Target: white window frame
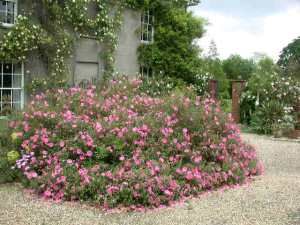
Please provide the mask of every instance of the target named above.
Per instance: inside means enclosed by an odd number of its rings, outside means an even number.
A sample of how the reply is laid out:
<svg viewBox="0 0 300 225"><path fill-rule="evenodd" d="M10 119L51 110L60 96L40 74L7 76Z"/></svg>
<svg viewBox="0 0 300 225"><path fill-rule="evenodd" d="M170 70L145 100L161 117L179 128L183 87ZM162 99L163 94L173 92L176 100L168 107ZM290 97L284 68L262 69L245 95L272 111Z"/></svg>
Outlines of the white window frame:
<svg viewBox="0 0 300 225"><path fill-rule="evenodd" d="M153 42L154 40L154 17L150 12L152 11L148 10L146 10L142 12L141 17L141 42L145 44L148 44ZM144 40L144 35L146 31L147 33L147 38L148 39ZM149 33L149 26L151 26L151 33ZM147 21L145 21L145 15L147 15Z"/></svg>
<svg viewBox="0 0 300 225"><path fill-rule="evenodd" d="M18 0L3 0L7 2L11 2L15 3L14 8L14 19L13 23L9 23L1 22L0 20L0 25L4 27L10 28L14 26L16 22L18 11ZM6 14L6 19L7 17L7 6L6 4L6 9L5 11L0 11L0 12L4 13L3 12Z"/></svg>
<svg viewBox="0 0 300 225"><path fill-rule="evenodd" d="M0 90L0 113L3 109L3 106L9 104L10 104L11 111L12 110L14 110L14 105L19 103L21 111L24 107L24 63L22 62L14 63L10 62L6 62L0 61L0 77L1 81ZM11 87L4 87L4 76L8 76L11 75ZM21 76L21 86L19 87L14 87L14 77L16 76ZM11 64L12 66L12 70L11 74L5 73L4 72L4 64ZM9 91L11 92L10 97L10 101L3 101L3 91ZM20 92L20 98L17 102L14 98L13 100L13 91L19 90ZM14 67L16 64L20 64L21 66L21 73L18 74L14 73Z"/></svg>

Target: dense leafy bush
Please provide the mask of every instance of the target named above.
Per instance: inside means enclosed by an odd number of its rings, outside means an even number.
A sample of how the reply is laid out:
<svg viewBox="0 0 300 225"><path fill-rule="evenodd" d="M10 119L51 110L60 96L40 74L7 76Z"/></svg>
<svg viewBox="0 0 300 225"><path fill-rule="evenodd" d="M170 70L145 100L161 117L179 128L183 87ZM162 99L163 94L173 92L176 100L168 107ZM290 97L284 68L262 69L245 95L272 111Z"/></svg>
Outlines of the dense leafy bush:
<svg viewBox="0 0 300 225"><path fill-rule="evenodd" d="M272 101L265 102L260 106L256 109L251 118L251 126L254 131L258 133L267 134L271 134L279 123L284 122L290 122L292 125L293 118L288 118L288 113L290 113L290 111L285 110L284 104L279 101L274 100L270 100ZM283 117L285 120L287 121L283 121Z"/></svg>
<svg viewBox="0 0 300 225"><path fill-rule="evenodd" d="M126 77L112 81L109 86L98 91L94 87L84 90L77 88L53 91L35 96L28 108L21 119L10 123L11 133L6 139L18 146L21 157L16 163L16 168L22 172L29 187L33 188L45 198L57 200L77 200L90 201L107 208L130 205L131 209L167 205L182 198L196 195L203 191L214 189L223 185L241 183L247 178L260 173L262 168L255 151L252 147L243 143L238 129L234 123L221 112L219 106L212 100L199 98L190 90L181 91L159 98L153 98L139 91L140 80L128 81Z"/></svg>
<svg viewBox="0 0 300 225"><path fill-rule="evenodd" d="M168 1L154 0L152 1L144 1L149 3L155 18L154 22L155 30L155 41L150 43L141 45L138 50L139 60L140 64L144 65L151 68L164 76L169 76L181 79L188 83L192 83L199 67L200 60L199 57L200 48L196 45L194 40L202 37L204 33L204 27L206 23L204 19L196 17L180 3L182 1Z"/></svg>
<svg viewBox="0 0 300 225"><path fill-rule="evenodd" d="M4 118L0 118L0 184L15 181L19 176L20 172L12 169L16 161L20 156L19 152L15 150L14 151L14 147L13 143L7 141L7 134L8 120Z"/></svg>
<svg viewBox="0 0 300 225"><path fill-rule="evenodd" d="M300 64L299 60L300 54L300 37L298 37L286 46L282 51L280 55L280 57L278 61L278 64L281 68L284 74L288 74L293 77L299 80L300 80Z"/></svg>
<svg viewBox="0 0 300 225"><path fill-rule="evenodd" d="M142 81L141 85L139 87L139 91L148 95L152 97L157 97L167 95L169 94L176 89L182 89L186 87L187 85L183 80L166 76L156 75L155 76L149 77L141 77Z"/></svg>
<svg viewBox="0 0 300 225"><path fill-rule="evenodd" d="M243 122L251 124L256 132L269 134L281 127L285 129L289 127L292 129L295 122L296 115L293 109L300 100L300 82L288 76L284 77L279 75L276 66L268 59L263 59L258 65L258 69L248 82L246 89L242 96L241 109Z"/></svg>

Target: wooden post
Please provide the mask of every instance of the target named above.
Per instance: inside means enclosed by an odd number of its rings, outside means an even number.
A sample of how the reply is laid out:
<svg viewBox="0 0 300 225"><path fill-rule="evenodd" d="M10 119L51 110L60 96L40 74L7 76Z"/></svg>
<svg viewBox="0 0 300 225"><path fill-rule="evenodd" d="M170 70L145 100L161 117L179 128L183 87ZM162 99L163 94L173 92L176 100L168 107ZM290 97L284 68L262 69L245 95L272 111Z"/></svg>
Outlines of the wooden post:
<svg viewBox="0 0 300 225"><path fill-rule="evenodd" d="M218 94L218 81L216 80L211 79L210 81L209 79L209 89L210 97L216 100L217 100Z"/></svg>
<svg viewBox="0 0 300 225"><path fill-rule="evenodd" d="M233 118L236 123L240 123L240 98L242 91L243 90L245 85L245 81L243 80L233 80L232 83L232 114Z"/></svg>

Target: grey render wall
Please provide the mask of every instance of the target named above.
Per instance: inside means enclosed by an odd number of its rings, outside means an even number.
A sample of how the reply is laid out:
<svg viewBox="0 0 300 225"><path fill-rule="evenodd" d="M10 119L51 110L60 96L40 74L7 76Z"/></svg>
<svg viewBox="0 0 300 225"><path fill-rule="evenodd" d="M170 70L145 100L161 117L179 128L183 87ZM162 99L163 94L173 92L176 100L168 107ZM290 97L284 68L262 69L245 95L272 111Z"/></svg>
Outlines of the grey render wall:
<svg viewBox="0 0 300 225"><path fill-rule="evenodd" d="M115 64L116 71L120 73L125 75L132 76L139 74L139 68L137 50L141 42L140 38L141 18L141 11L135 11L126 9L124 13L124 21L123 25L119 34L119 44L115 54L116 63Z"/></svg>
<svg viewBox="0 0 300 225"><path fill-rule="evenodd" d="M118 46L115 52L115 66L116 72L130 76L136 76L139 72L139 68L137 50L141 42L140 39L141 12L125 8L123 16L123 22L118 37ZM92 38L84 37L86 38L79 38L75 43L73 53L69 60L67 60L70 75L69 80L70 85L78 84L83 80L101 79L104 72L104 63L101 57L101 53L104 44L102 44ZM28 58L24 64L25 72L25 86L34 78L45 77L47 73L47 66L43 61L38 53L39 52L33 52ZM19 1L18 10L21 13L28 10L26 5ZM5 33L5 29L0 28L0 35ZM31 93L26 93L27 95Z"/></svg>
<svg viewBox="0 0 300 225"><path fill-rule="evenodd" d="M141 24L140 20L141 14L139 11L130 10L125 8L123 16L123 22L120 31L118 35L118 46L115 53L115 68L116 72L120 74L124 74L130 76L136 76L139 72L139 66L138 61L137 50L141 42L139 33ZM73 83L76 84L80 83L83 80L89 80L96 79L101 80L104 72L104 63L101 57L101 52L103 48L104 44L98 43L98 41L90 38L81 38L76 42L75 47L73 60L71 60L71 71Z"/></svg>

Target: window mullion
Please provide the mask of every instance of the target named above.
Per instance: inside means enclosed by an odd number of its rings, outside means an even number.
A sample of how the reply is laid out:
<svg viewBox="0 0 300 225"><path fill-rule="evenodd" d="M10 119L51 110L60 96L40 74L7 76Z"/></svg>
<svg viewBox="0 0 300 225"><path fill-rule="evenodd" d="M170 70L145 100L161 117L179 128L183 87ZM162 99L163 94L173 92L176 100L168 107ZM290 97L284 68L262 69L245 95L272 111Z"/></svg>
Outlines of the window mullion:
<svg viewBox="0 0 300 225"><path fill-rule="evenodd" d="M25 97L24 88L24 64L22 61L21 70L22 75L21 78L21 100L20 98L21 109L25 108L24 107L24 95Z"/></svg>
<svg viewBox="0 0 300 225"><path fill-rule="evenodd" d="M6 21L4 22L8 23L8 3L6 0L5 13L5 17Z"/></svg>
<svg viewBox="0 0 300 225"><path fill-rule="evenodd" d="M0 70L1 74L1 80L0 95L1 95L0 98L1 108L0 109L2 112L3 106L3 89L2 91L3 85L3 62L1 62L1 72Z"/></svg>
<svg viewBox="0 0 300 225"><path fill-rule="evenodd" d="M11 108L13 108L13 107L14 95L13 97L14 93L13 89L14 87L14 65L12 62L11 69L12 67L11 74Z"/></svg>

